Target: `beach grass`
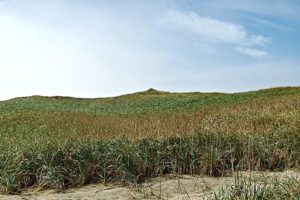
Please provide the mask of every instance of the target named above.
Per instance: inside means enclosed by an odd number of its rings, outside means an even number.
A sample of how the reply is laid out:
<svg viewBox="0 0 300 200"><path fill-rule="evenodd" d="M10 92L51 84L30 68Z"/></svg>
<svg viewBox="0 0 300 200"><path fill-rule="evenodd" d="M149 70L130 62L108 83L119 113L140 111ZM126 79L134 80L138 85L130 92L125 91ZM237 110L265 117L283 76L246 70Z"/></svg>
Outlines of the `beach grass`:
<svg viewBox="0 0 300 200"><path fill-rule="evenodd" d="M46 97L38 96L18 98L0 102L0 189L2 193L18 193L29 187L62 189L93 183L140 183L146 178L159 176L170 173L183 174L201 174L211 176L224 176L240 170L279 171L292 168L299 168L300 154L300 87L287 87L232 94L214 93L172 93L159 91L152 89L142 92L117 97L94 99L82 99L67 97Z"/></svg>

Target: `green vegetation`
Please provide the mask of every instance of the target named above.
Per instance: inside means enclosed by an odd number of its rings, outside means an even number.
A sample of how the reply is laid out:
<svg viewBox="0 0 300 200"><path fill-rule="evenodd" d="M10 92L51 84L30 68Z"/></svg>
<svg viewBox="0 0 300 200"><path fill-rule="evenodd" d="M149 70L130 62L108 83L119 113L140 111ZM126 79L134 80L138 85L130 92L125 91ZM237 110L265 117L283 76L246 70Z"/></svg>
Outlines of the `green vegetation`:
<svg viewBox="0 0 300 200"><path fill-rule="evenodd" d="M268 170L275 171L299 167L300 155L300 87L288 87L233 94L211 93L170 93L153 90L116 97L97 99L79 99L67 97L44 97L38 96L19 98L0 102L0 191L7 193L14 193L30 186L61 189L97 182L142 182L145 178L162 175L167 173L190 174L203 174L213 176L227 175L234 171L241 170Z"/></svg>
<svg viewBox="0 0 300 200"><path fill-rule="evenodd" d="M258 177L246 177L240 174L235 176L235 180L234 184L229 187L225 185L219 191L214 194L214 199L219 200L233 200L237 199L242 200L268 200L266 199L275 200L298 200L300 197L300 177L294 176L290 176L285 178L271 177L266 177L262 175Z"/></svg>

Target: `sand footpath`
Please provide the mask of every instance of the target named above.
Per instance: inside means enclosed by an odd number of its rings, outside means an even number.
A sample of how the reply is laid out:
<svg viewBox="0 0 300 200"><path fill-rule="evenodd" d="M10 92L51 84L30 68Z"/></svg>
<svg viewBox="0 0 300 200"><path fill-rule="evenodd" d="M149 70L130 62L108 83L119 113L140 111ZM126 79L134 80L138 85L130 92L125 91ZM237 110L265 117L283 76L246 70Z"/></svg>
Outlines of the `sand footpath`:
<svg viewBox="0 0 300 200"><path fill-rule="evenodd" d="M0 195L0 200L101 200L110 199L115 200L144 199L185 199L202 199L205 197L210 197L223 186L232 184L234 181L234 177L213 178L207 177L183 175L184 176L173 176L169 176L161 177L147 180L146 182L137 186L128 186L124 187L120 186L98 184L85 186L80 188L75 188L67 190L62 193L58 193L54 191L46 190L48 191L29 191L25 192L20 195ZM296 177L296 176L300 177L300 172L292 171L286 171L284 172L277 172L269 173L265 172L261 173L251 173L251 176L263 176L284 178L292 176ZM243 176L250 176L248 172L243 172Z"/></svg>

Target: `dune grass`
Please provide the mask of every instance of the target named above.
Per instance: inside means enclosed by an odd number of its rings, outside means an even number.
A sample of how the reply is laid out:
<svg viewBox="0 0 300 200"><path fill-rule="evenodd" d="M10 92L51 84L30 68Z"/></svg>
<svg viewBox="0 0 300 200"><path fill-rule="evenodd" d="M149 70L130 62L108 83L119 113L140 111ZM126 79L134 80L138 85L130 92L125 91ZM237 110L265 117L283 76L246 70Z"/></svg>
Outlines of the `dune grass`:
<svg viewBox="0 0 300 200"><path fill-rule="evenodd" d="M19 98L0 102L0 190L5 193L17 193L28 187L52 188L61 189L79 186L90 183L123 182L142 182L145 178L158 176L169 173L186 174L203 174L213 176L227 175L234 171L241 170L265 170L278 171L290 168L298 168L300 159L300 88L295 87L278 88L235 94L209 93L170 93L153 90L118 97L97 99L79 99L67 97L43 97L39 96Z"/></svg>
<svg viewBox="0 0 300 200"><path fill-rule="evenodd" d="M277 200L298 200L300 197L300 177L296 175L282 178L278 177L268 177L261 175L257 177L246 177L240 174L236 174L234 178L234 183L231 185L223 185L220 190L214 193L214 197L211 199L220 200L232 200L236 199L243 200Z"/></svg>

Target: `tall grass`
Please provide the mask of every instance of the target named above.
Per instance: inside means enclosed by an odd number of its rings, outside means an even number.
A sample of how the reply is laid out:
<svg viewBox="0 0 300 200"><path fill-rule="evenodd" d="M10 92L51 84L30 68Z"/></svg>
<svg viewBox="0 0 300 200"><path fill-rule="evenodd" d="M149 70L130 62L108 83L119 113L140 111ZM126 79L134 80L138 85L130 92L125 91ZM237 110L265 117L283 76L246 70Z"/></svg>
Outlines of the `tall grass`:
<svg viewBox="0 0 300 200"><path fill-rule="evenodd" d="M163 175L168 173L185 174L203 174L211 176L216 176L227 175L234 171L241 170L281 170L292 167L299 167L300 154L299 135L265 135L253 134L249 135L231 134L225 135L200 133L190 136L176 136L158 139L146 138L134 141L124 137L115 140L107 139L91 142L92 141L84 142L68 143L61 147L50 147L39 152L34 149L24 152L19 152L11 154L1 155L0 174L0 180L2 192L11 193L18 192L25 188L32 186L61 189L92 183L123 182L141 182L147 177L151 177ZM293 140L289 140L292 136Z"/></svg>
<svg viewBox="0 0 300 200"><path fill-rule="evenodd" d="M296 176L291 176L283 178L277 177L265 177L262 175L257 178L250 177L246 177L240 174L235 176L234 184L230 185L223 185L221 189L214 193L214 200L237 200L235 199L243 200L296 200L300 199L300 177Z"/></svg>
<svg viewBox="0 0 300 200"><path fill-rule="evenodd" d="M253 92L234 94L221 94L217 93L207 94L196 93L184 94L159 92L154 90L119 97L102 99L77 99L61 97L35 97L21 98L0 102L0 190L5 193L17 193L28 187L52 188L61 189L78 186L90 183L126 182L141 182L147 177L159 176L167 173L190 174L203 174L211 176L227 175L238 170L269 170L276 171L288 168L299 167L300 157L300 88L279 88Z"/></svg>

